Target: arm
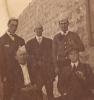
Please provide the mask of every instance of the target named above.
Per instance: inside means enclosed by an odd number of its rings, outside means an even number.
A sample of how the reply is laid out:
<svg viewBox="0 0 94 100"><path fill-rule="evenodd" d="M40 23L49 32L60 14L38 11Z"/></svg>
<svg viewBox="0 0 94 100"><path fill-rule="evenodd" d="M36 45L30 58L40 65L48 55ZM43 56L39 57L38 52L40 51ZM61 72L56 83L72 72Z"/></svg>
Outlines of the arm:
<svg viewBox="0 0 94 100"><path fill-rule="evenodd" d="M58 88L61 94L63 95L68 93L69 91L71 79L72 75L73 75L69 67L71 66L66 66L62 69L61 73L59 73L58 86Z"/></svg>
<svg viewBox="0 0 94 100"><path fill-rule="evenodd" d="M88 65L86 67L86 84L89 89L94 89L94 74L91 67Z"/></svg>
<svg viewBox="0 0 94 100"><path fill-rule="evenodd" d="M79 51L84 51L85 49L84 45L81 40L79 36L78 36L76 32L74 36L76 36L74 38L76 43L76 47L77 47Z"/></svg>
<svg viewBox="0 0 94 100"><path fill-rule="evenodd" d="M53 61L55 69L56 71L58 69L57 58L57 47L58 49L57 39L58 38L54 37L52 45L52 51Z"/></svg>

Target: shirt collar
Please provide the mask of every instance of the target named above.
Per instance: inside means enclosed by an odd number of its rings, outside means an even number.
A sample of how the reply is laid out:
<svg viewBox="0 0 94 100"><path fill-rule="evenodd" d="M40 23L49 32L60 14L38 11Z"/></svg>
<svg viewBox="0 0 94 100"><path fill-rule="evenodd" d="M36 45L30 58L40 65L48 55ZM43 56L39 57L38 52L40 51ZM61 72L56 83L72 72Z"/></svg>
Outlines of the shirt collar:
<svg viewBox="0 0 94 100"><path fill-rule="evenodd" d="M14 40L14 36L12 35L11 34L11 33L7 31L8 32L6 32L9 37L13 40Z"/></svg>
<svg viewBox="0 0 94 100"><path fill-rule="evenodd" d="M73 68L75 64L76 67L78 67L79 61L78 61L74 63L72 62L71 61L71 65Z"/></svg>
<svg viewBox="0 0 94 100"><path fill-rule="evenodd" d="M42 40L43 36L37 36L36 34L36 39L37 39L41 38Z"/></svg>
<svg viewBox="0 0 94 100"><path fill-rule="evenodd" d="M11 33L9 31L5 32L10 36Z"/></svg>
<svg viewBox="0 0 94 100"><path fill-rule="evenodd" d="M20 63L21 68L26 67L27 67L27 63L23 65L21 64Z"/></svg>
<svg viewBox="0 0 94 100"><path fill-rule="evenodd" d="M36 38L38 42L41 42L43 38L43 36L37 36L36 34Z"/></svg>
<svg viewBox="0 0 94 100"><path fill-rule="evenodd" d="M67 30L65 34L63 31L60 31L61 34L66 36L69 32L69 30Z"/></svg>
<svg viewBox="0 0 94 100"><path fill-rule="evenodd" d="M13 36L17 35L15 33L12 35L13 34L8 31L6 32L9 36Z"/></svg>

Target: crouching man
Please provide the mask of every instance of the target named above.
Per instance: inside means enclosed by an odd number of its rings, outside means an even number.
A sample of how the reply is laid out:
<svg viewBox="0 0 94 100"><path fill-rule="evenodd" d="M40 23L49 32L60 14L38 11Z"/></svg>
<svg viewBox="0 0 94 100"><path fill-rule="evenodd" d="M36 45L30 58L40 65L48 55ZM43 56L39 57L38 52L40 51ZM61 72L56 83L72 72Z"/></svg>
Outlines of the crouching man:
<svg viewBox="0 0 94 100"><path fill-rule="evenodd" d="M59 90L62 95L62 100L94 100L94 97L91 91L94 87L94 76L92 72L92 70L88 64L81 63L79 59L79 51L74 48L72 48L69 52L69 54L70 64L66 66L62 69L62 74L60 75L60 79L58 85Z"/></svg>
<svg viewBox="0 0 94 100"><path fill-rule="evenodd" d="M28 59L28 57L25 46L21 46L23 47L19 47L16 53L16 60L17 60L14 66L14 72L12 72L13 74L14 87L14 91L12 99L17 100L38 100L37 98L37 94L36 90L37 92L37 87L34 81L33 73L32 70L31 65Z"/></svg>

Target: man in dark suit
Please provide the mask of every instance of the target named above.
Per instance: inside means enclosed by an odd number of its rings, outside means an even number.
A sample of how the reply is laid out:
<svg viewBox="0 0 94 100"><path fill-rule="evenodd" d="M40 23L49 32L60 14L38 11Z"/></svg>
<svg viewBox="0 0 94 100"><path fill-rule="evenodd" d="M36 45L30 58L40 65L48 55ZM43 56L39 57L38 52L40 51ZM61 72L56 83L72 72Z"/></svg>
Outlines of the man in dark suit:
<svg viewBox="0 0 94 100"><path fill-rule="evenodd" d="M16 53L16 59L17 63L16 61L15 63L12 74L12 80L14 84L13 85L14 89L12 97L12 99L17 100L40 100L38 97L37 86L35 82L35 78L32 76L34 76L33 73L31 65L32 67L32 65L28 58L28 56L25 46L21 46L23 47L19 47Z"/></svg>
<svg viewBox="0 0 94 100"><path fill-rule="evenodd" d="M55 70L57 74L59 70L60 72L60 70L63 66L68 63L67 59L68 60L67 54L70 49L72 45L78 49L80 51L84 51L84 49L85 49L83 44L80 38L77 34L77 33L69 31L68 27L69 25L69 23L68 18L63 18L63 19L59 21L59 26L61 31L57 34L54 36L53 43L53 59L55 67ZM67 60L67 63L66 62Z"/></svg>
<svg viewBox="0 0 94 100"><path fill-rule="evenodd" d="M13 64L14 66L15 59L14 57L16 49L20 46L23 46L21 45L25 44L24 39L23 39L15 34L18 24L18 19L12 18L8 21L8 29L6 33L0 38L0 48L2 48L2 51L1 51L3 59L2 62L3 60L3 65L1 66L2 68L2 79L4 86L4 100L9 100L12 92L11 81L11 73L10 73L12 70Z"/></svg>
<svg viewBox="0 0 94 100"><path fill-rule="evenodd" d="M94 95L91 91L93 88L94 90L94 75L90 66L88 65L90 64L82 63L80 62L79 57L79 51L77 49L73 48L69 51L69 55L68 53L70 61L70 62L67 66L63 67L62 68L62 72L59 77L60 77L58 83L58 88L62 96L62 99L60 100L94 100Z"/></svg>
<svg viewBox="0 0 94 100"><path fill-rule="evenodd" d="M34 38L27 42L27 45L26 45L28 53L29 53L30 58L32 62L32 66L34 71L35 72L37 77L39 77L40 82L39 80L38 85L39 83L38 87L40 88L40 92L41 91L44 84L45 86L48 98L50 100L53 98L53 83L54 73L54 69L52 59L52 40L48 38L42 36L43 29L42 25L38 24L37 25L34 30L36 34L35 38Z"/></svg>

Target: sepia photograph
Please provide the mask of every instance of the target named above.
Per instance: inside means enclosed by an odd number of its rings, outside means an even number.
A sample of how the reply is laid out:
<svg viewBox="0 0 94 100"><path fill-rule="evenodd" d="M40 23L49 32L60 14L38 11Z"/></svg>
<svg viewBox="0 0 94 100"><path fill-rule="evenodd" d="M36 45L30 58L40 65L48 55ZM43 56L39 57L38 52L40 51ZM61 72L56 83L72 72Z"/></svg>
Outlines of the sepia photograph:
<svg viewBox="0 0 94 100"><path fill-rule="evenodd" d="M0 100L94 100L94 18L94 0L0 0L0 19L1 17L0 24Z"/></svg>

